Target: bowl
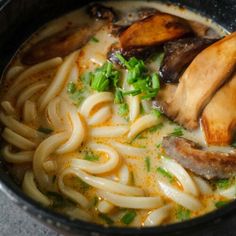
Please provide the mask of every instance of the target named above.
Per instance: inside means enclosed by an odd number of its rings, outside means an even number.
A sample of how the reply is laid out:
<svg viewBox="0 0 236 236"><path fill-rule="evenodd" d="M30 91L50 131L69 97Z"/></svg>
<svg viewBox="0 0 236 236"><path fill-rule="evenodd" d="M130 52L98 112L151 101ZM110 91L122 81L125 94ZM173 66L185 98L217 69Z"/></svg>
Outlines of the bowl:
<svg viewBox="0 0 236 236"><path fill-rule="evenodd" d="M181 234L186 235L192 232L201 234L203 232L217 226L221 222L223 222L236 213L236 203L235 201L220 209L205 215L185 222L156 227L146 228L133 228L107 227L77 220L72 220L65 216L54 212L51 210L42 206L25 195L18 186L12 179L1 157L0 158L0 190L8 196L10 200L19 206L38 220L59 232L69 235L88 235L93 236L106 235L108 236L141 235L145 236L150 235L177 235ZM74 9L78 8L88 3L88 1L82 0L33 0L0 0L0 59L0 75L7 64L19 46L40 26L48 21ZM210 18L230 32L236 30L236 0L217 0L207 1L185 0L172 0L167 3L175 4L181 7L187 8L202 15ZM161 1L166 3L167 1Z"/></svg>

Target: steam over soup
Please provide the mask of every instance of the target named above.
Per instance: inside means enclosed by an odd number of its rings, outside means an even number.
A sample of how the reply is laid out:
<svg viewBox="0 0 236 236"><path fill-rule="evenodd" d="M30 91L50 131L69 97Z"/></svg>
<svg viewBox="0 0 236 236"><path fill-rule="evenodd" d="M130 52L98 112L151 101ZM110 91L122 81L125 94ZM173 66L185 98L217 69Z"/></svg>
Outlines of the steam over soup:
<svg viewBox="0 0 236 236"><path fill-rule="evenodd" d="M3 126L2 133L3 142L2 153L10 172L26 194L43 205L74 218L106 225L145 227L184 221L205 214L222 206L235 198L236 153L234 147L234 133L236 121L236 78L234 74L236 58L236 33L228 34L221 28L210 21L186 10L153 2L114 2L95 3L64 16L45 25L20 48L6 69L1 90L1 104L0 119Z"/></svg>

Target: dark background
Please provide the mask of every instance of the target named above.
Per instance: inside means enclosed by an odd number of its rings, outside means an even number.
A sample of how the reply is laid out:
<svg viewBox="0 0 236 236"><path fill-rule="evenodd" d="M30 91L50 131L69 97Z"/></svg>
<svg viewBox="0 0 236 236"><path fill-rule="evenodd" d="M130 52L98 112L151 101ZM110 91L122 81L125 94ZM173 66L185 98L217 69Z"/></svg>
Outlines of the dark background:
<svg viewBox="0 0 236 236"><path fill-rule="evenodd" d="M60 13L62 14L66 11L82 4L86 0L70 0L64 1L58 0L54 9L50 9L48 4L51 0L41 0L40 5L36 4L34 0L29 1L25 4L26 1L22 0L14 0L14 6L10 0L0 0L0 71L9 59L20 43L33 31L39 26L48 20L53 18ZM22 210L15 205L0 191L0 236L51 236L55 236L59 235L34 220ZM230 31L236 30L236 0L172 0L172 2L179 3L189 6L189 2L193 8L198 9L202 8L201 13L204 15L209 16L222 25ZM236 212L234 216L228 217L227 221L218 223L211 230L199 229L203 232L199 234L193 233L188 235L198 236L196 235L209 236L231 236L236 235ZM11 5L6 12L2 13L1 9L6 4ZM233 9L234 15L230 17L227 13L228 9ZM48 7L48 11L42 11L41 5ZM29 12L28 9L32 7L36 10ZM19 14L14 14L16 12Z"/></svg>

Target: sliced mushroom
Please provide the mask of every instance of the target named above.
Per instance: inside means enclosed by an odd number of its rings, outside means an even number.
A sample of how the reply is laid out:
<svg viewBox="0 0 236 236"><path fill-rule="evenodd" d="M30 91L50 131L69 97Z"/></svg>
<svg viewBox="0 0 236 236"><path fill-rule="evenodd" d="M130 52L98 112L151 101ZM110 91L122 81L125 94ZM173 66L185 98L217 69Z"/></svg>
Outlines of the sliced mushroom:
<svg viewBox="0 0 236 236"><path fill-rule="evenodd" d="M164 50L165 54L163 62L160 69L160 75L163 82L176 83L179 81L179 77L180 77L183 71L201 51L211 44L217 40L213 39L207 39L196 37L190 37L192 38L187 38L179 39L174 41L168 42L164 45Z"/></svg>
<svg viewBox="0 0 236 236"><path fill-rule="evenodd" d="M99 3L94 3L88 7L87 11L90 16L95 18L105 20L109 20L111 22L117 21L118 19L118 17L116 13L113 9L112 7L108 7L103 5Z"/></svg>
<svg viewBox="0 0 236 236"><path fill-rule="evenodd" d="M133 24L120 35L120 40L122 48L126 49L131 48L137 48L150 46L162 44L162 43L167 41L172 40L179 38L184 35L188 34L191 30L186 21L175 16L164 13L157 13L157 14L144 19Z"/></svg>
<svg viewBox="0 0 236 236"><path fill-rule="evenodd" d="M236 127L236 73L232 79L225 84L214 96L210 102L204 110L202 117L202 125L206 140L208 144L215 145L229 145L232 141Z"/></svg>
<svg viewBox="0 0 236 236"><path fill-rule="evenodd" d="M32 46L29 50L24 53L21 59L23 64L30 65L38 63L58 56L62 57L66 56L70 53L84 46L91 38L105 23L104 21L98 21L93 24L88 26L88 25L81 26L77 28L70 29L63 31L57 33L40 41Z"/></svg>
<svg viewBox="0 0 236 236"><path fill-rule="evenodd" d="M176 137L168 136L163 138L163 141L162 145L167 155L177 161L180 165L196 174L201 176L209 180L211 179L224 178L228 178L236 175L236 152L229 153L219 152L213 152L204 150L196 143L181 137Z"/></svg>
<svg viewBox="0 0 236 236"><path fill-rule="evenodd" d="M180 79L178 86L174 95L169 101L161 101L162 107L166 115L188 129L196 129L199 125L198 119L203 109L217 90L231 75L236 65L236 32L220 40L204 50L197 56L186 70Z"/></svg>

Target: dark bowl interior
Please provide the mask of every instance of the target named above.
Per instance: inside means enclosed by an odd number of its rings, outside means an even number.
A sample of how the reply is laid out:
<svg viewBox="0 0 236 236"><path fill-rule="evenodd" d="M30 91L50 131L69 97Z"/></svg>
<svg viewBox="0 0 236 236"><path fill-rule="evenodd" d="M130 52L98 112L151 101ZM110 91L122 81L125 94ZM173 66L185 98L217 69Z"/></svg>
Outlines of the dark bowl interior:
<svg viewBox="0 0 236 236"><path fill-rule="evenodd" d="M38 219L62 232L70 232L70 234L93 235L108 235L112 236L119 235L168 235L191 234L191 232L198 232L199 234L209 227L215 227L218 223L226 220L236 212L236 201L221 209L201 217L185 222L167 226L140 229L134 228L119 228L111 227L109 228L76 220L70 220L66 217L53 212L43 207L23 194L20 188L13 182L0 158L0 189L15 203ZM69 11L77 8L89 2L84 0L31 0L0 0L0 75L3 69L21 43L33 32L40 26L48 21ZM215 0L207 1L185 0L172 0L168 3L173 3L188 8L212 19L229 31L236 31L236 0Z"/></svg>

